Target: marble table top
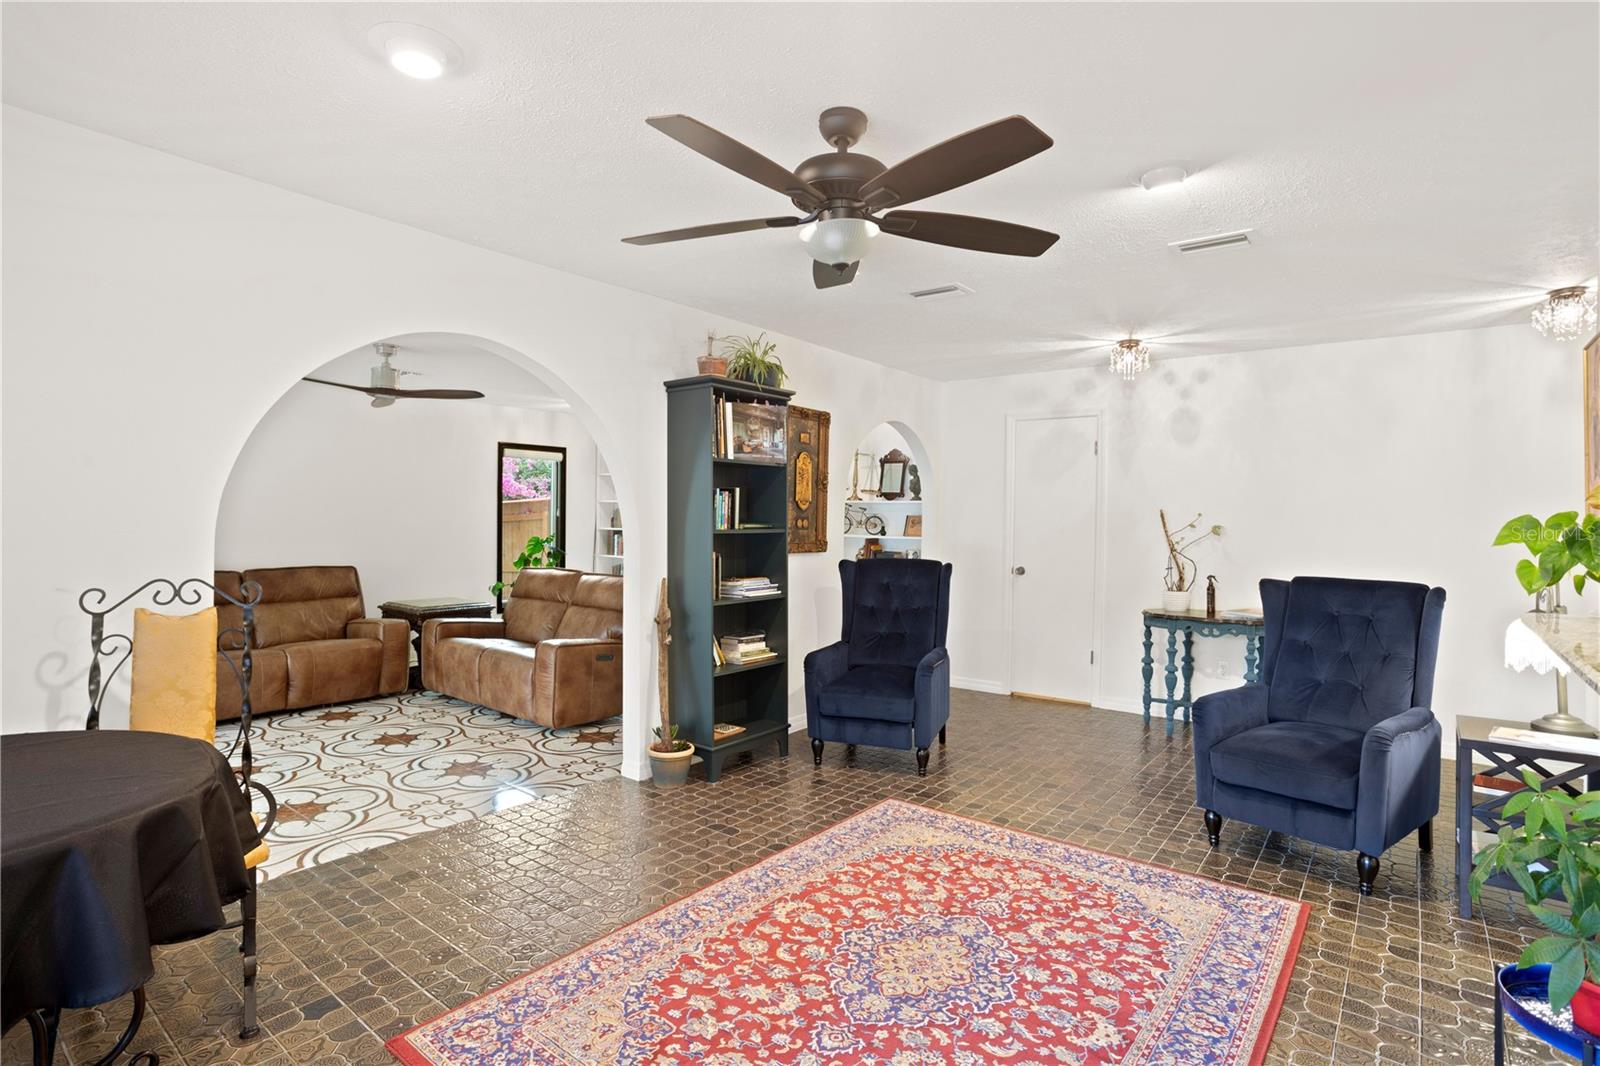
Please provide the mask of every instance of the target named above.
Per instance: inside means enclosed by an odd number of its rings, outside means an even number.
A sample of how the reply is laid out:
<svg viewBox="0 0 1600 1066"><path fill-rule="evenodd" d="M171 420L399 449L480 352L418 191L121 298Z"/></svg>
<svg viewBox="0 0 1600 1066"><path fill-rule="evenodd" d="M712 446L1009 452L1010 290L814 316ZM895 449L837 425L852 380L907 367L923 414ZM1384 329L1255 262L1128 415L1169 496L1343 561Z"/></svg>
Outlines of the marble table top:
<svg viewBox="0 0 1600 1066"><path fill-rule="evenodd" d="M1158 619L1184 622L1247 626L1262 626L1264 622L1262 614L1258 611L1249 611L1235 610L1229 611L1219 610L1214 617L1208 617L1203 609L1195 609L1174 612L1159 608L1147 608L1142 612L1145 619Z"/></svg>
<svg viewBox="0 0 1600 1066"><path fill-rule="evenodd" d="M1591 688L1600 691L1600 615L1576 615L1545 612L1529 612L1521 616L1522 622L1563 662Z"/></svg>

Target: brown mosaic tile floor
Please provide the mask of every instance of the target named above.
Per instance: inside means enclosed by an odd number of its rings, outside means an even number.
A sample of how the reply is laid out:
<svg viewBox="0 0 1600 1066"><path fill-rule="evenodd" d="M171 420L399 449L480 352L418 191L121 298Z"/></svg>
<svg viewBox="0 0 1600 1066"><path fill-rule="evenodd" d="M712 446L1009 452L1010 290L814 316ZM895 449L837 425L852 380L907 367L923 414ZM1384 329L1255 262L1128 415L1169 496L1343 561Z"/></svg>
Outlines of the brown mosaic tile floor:
<svg viewBox="0 0 1600 1066"><path fill-rule="evenodd" d="M615 778L276 879L262 889L262 1037L241 1048L234 1043L239 1008L236 946L226 933L161 951L139 1046L157 1050L166 1064L387 1064L382 1040L878 801L892 796L1308 901L1313 911L1268 1061L1286 1064L1370 1063L1450 1066L1491 1063L1491 963L1513 959L1531 932L1501 892L1470 922L1455 916L1449 817L1435 821L1436 852L1423 857L1409 841L1387 854L1374 898L1361 899L1355 891L1353 857L1234 823L1225 826L1221 850L1209 851L1192 798L1191 758L1184 729L1170 740L1132 716L957 691L946 749L936 749L928 778L916 778L911 753L829 746L822 769L814 770L804 738L794 737L788 761L771 756L733 765L715 787L699 781L672 793ZM91 1062L126 1016L114 1010L68 1012L62 1024L66 1063ZM1518 1066L1562 1061L1519 1035L1508 1060ZM4 1039L4 1063L28 1061L25 1026ZM1445 812L1453 809L1450 763L1445 763Z"/></svg>

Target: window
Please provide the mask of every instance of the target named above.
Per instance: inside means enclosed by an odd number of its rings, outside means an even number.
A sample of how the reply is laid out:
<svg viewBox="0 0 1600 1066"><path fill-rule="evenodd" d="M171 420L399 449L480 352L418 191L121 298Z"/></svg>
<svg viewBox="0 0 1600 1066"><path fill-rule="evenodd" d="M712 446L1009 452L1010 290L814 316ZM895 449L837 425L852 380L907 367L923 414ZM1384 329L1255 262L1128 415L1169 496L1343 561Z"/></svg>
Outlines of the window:
<svg viewBox="0 0 1600 1066"><path fill-rule="evenodd" d="M500 442L497 456L497 518L496 579L508 587L499 598L503 601L518 572L515 562L531 537L554 538L555 551L548 554L544 565L562 565L566 550L565 477L566 449L558 446L530 445Z"/></svg>

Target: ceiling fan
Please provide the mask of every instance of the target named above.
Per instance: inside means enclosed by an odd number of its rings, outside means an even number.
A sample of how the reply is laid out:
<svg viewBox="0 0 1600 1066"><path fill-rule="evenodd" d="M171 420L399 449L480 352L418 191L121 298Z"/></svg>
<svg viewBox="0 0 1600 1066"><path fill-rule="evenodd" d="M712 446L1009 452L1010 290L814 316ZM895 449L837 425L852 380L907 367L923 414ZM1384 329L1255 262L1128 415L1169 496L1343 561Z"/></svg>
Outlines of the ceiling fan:
<svg viewBox="0 0 1600 1066"><path fill-rule="evenodd" d="M1053 141L1027 119L1016 115L987 124L930 147L889 168L870 156L848 152L867 129L867 115L852 106L823 110L819 120L821 135L836 150L809 158L790 171L725 134L683 114L648 118L646 123L706 157L784 195L805 214L720 223L624 238L625 244L646 245L762 229L797 227L801 242L813 259L813 280L818 289L850 284L878 232L947 246L1015 256L1040 256L1058 240L1057 234L1016 224L967 215L891 209L956 188L1014 165L1052 146Z"/></svg>
<svg viewBox="0 0 1600 1066"><path fill-rule="evenodd" d="M414 375L419 372L398 370L391 365L390 360L398 351L397 345L379 342L372 346L381 360L380 365L372 367L370 373L371 386L358 386L307 376L302 380L365 393L372 397L371 406L378 408L390 406L399 398L442 399L450 400L484 398L484 393L475 390L453 389L403 389L396 387L399 377Z"/></svg>

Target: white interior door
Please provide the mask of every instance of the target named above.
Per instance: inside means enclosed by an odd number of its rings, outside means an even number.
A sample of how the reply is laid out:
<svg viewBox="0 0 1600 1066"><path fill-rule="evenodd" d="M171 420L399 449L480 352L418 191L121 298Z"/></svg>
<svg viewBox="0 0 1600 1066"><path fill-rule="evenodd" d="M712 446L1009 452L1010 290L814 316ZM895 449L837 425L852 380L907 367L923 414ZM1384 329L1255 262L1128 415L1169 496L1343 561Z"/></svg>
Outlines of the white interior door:
<svg viewBox="0 0 1600 1066"><path fill-rule="evenodd" d="M1094 600L1098 518L1098 418L1091 416L1020 418L1012 423L1010 466L1011 478L1010 550L1009 554L1011 689L1016 694L1087 703L1093 697Z"/></svg>

